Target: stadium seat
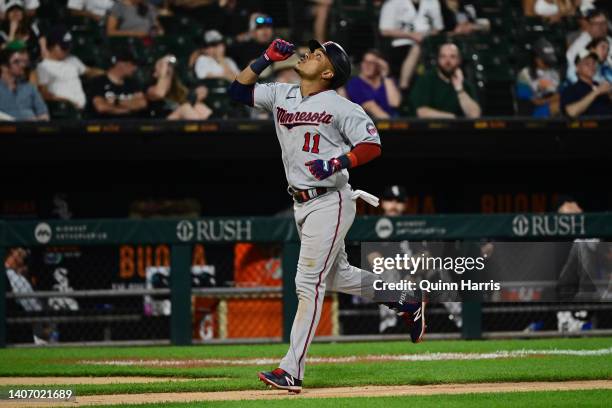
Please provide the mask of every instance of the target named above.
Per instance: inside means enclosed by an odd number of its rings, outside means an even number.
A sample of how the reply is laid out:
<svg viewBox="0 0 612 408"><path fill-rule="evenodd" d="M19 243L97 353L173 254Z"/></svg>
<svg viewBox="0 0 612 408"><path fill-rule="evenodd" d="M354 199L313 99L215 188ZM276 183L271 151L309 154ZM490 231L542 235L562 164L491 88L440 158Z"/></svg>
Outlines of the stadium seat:
<svg viewBox="0 0 612 408"><path fill-rule="evenodd" d="M47 101L46 103L49 110L50 118L62 120L60 119L68 120L81 119L81 112L77 109L70 102Z"/></svg>

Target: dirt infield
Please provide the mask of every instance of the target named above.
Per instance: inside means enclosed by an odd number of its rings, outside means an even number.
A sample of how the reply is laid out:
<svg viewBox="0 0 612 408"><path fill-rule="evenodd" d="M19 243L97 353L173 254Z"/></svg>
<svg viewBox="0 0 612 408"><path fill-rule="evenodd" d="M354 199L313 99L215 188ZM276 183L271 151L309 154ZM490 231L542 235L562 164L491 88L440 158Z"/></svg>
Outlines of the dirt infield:
<svg viewBox="0 0 612 408"><path fill-rule="evenodd" d="M298 395L290 395L286 392L271 390L258 390L215 392L163 393L108 395L102 395L77 397L75 402L69 402L53 404L46 402L10 402L10 407L47 407L72 407L105 404L103 405L150 403L235 400L287 399L294 398L370 397L421 395L481 393L542 391L605 389L612 389L612 380L596 380L592 381L490 383L460 384L385 386L371 386L307 389ZM8 407L7 401L1 401L0 407Z"/></svg>

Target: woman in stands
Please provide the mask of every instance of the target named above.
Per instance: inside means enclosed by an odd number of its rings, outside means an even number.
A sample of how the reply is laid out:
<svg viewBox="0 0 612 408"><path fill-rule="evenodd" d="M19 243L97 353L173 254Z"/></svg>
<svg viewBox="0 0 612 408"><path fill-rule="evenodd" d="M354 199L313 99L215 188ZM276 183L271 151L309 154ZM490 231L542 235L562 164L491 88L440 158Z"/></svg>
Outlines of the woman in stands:
<svg viewBox="0 0 612 408"><path fill-rule="evenodd" d="M163 35L163 29L158 20L158 13L156 8L145 0L118 0L112 8L107 18L106 32L107 36L138 37L146 37Z"/></svg>
<svg viewBox="0 0 612 408"><path fill-rule="evenodd" d="M603 37L604 38L597 38L593 40L587 45L587 49L592 52L596 54L598 58L598 63L597 72L594 79L599 83L606 81L612 83L612 67L609 62L608 59L610 45L607 38Z"/></svg>
<svg viewBox="0 0 612 408"><path fill-rule="evenodd" d="M23 0L8 0L5 4L5 17L0 26L0 48L4 48L10 44L16 42L20 42L25 43L31 56L36 56L38 47L45 49L40 42L40 32L36 23L31 21L26 14Z"/></svg>
<svg viewBox="0 0 612 408"><path fill-rule="evenodd" d="M212 111L204 102L208 93L206 87L200 86L190 91L181 81L176 70L176 57L172 55L168 55L161 58L156 62L153 74L154 81L148 88L146 94L149 104L151 117L160 118L165 118L177 120L203 120L207 119L211 116Z"/></svg>

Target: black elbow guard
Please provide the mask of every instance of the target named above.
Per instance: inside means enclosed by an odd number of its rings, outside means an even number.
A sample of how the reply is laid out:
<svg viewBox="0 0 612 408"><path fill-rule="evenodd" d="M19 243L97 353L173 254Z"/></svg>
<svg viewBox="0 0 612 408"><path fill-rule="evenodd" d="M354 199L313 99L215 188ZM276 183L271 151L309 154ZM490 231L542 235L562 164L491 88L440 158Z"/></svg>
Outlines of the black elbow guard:
<svg viewBox="0 0 612 408"><path fill-rule="evenodd" d="M228 95L235 101L240 102L251 107L254 106L254 84L248 85L242 84L235 79L231 84L228 89Z"/></svg>

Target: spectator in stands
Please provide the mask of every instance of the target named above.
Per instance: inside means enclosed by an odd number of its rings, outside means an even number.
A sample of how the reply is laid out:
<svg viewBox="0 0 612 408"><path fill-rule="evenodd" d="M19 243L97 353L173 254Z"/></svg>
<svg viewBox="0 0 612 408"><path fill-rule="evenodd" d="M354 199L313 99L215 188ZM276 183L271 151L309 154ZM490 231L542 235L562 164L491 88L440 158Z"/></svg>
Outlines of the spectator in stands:
<svg viewBox="0 0 612 408"><path fill-rule="evenodd" d="M23 50L9 49L0 50L0 113L3 120L48 120L49 118L47 107L35 86L25 80L26 69L29 62L27 53Z"/></svg>
<svg viewBox="0 0 612 408"><path fill-rule="evenodd" d="M612 85L608 82L597 83L594 79L597 69L597 55L584 49L576 57L575 62L578 81L572 85L563 90L561 96L561 105L564 112L569 116L573 118L587 116L591 116L612 115L612 100L610 99L612 94Z"/></svg>
<svg viewBox="0 0 612 408"><path fill-rule="evenodd" d="M382 6L379 23L379 28L382 35L391 41L391 52L390 59L391 73L399 79L399 87L403 90L408 88L417 63L420 57L421 50L420 45L425 38L440 31L444 28L440 6L438 0L387 0Z"/></svg>
<svg viewBox="0 0 612 408"><path fill-rule="evenodd" d="M331 8L333 4L333 0L311 0L312 4L313 2L312 12L314 16L313 26L313 30L314 38L321 43L327 41L327 23Z"/></svg>
<svg viewBox="0 0 612 408"><path fill-rule="evenodd" d="M394 217L404 215L406 208L406 203L407 193L405 187L396 185L386 187L381 196L380 203L384 216Z"/></svg>
<svg viewBox="0 0 612 408"><path fill-rule="evenodd" d="M576 214L583 213L583 210L576 199L569 195L560 195L555 202L554 206L557 212L561 214Z"/></svg>
<svg viewBox="0 0 612 408"><path fill-rule="evenodd" d="M237 63L240 69L245 67L258 57L266 50L274 35L273 24L273 19L266 15L260 14L256 14L252 16L250 24L250 38L246 41L236 43L231 49L229 53ZM263 77L266 71L270 74L272 70L265 70Z"/></svg>
<svg viewBox="0 0 612 408"><path fill-rule="evenodd" d="M572 0L536 0L533 6L534 14L543 18L552 23L558 22L563 18L573 16L576 11L576 6Z"/></svg>
<svg viewBox="0 0 612 408"><path fill-rule="evenodd" d="M204 48L195 51L190 58L190 65L194 67L195 74L198 79L215 78L220 78L229 81L233 81L240 72L235 62L230 58L226 56L226 47L223 36L217 30L210 30L205 32L204 37Z"/></svg>
<svg viewBox="0 0 612 408"><path fill-rule="evenodd" d="M587 16L588 26L587 31L581 33L571 45L567 51L566 55L567 61L567 79L572 83L577 80L575 62L577 54L585 49L589 43L594 39L601 38L607 38L609 42L612 42L612 37L607 36L608 24L608 19L606 13L601 10L594 9ZM608 61L612 66L612 49L608 55Z"/></svg>
<svg viewBox="0 0 612 408"><path fill-rule="evenodd" d="M116 53L111 59L111 66L105 75L95 78L89 88L90 90L91 107L94 115L101 118L124 117L141 117L143 111L147 106L147 101L142 89L136 81L132 79L138 68L137 62L132 52L127 48Z"/></svg>
<svg viewBox="0 0 612 408"><path fill-rule="evenodd" d="M40 7L40 0L22 0L24 8L28 17L32 17L36 14L36 10ZM0 11L2 14L2 18L6 18L6 14L11 6L11 4L16 2L13 0L0 0Z"/></svg>
<svg viewBox="0 0 612 408"><path fill-rule="evenodd" d="M597 55L598 59L598 67L597 72L594 79L598 82L606 81L612 83L612 67L607 57L609 54L610 43L609 43L607 38L599 38L591 41L587 47L587 49Z"/></svg>
<svg viewBox="0 0 612 408"><path fill-rule="evenodd" d="M57 26L47 36L47 57L39 63L36 70L39 88L43 97L47 101L69 102L79 109L84 109L86 102L86 96L82 86L80 76L94 77L105 74L103 70L86 66L78 57L71 55L70 50L72 43L72 34L61 26Z"/></svg>
<svg viewBox="0 0 612 408"><path fill-rule="evenodd" d="M372 117L378 119L386 119L397 115L396 108L401 104L401 94L393 79L389 77L389 65L378 50L371 49L364 54L361 61L359 76L354 77L346 84L346 91L348 96L351 101L362 106L367 113Z"/></svg>
<svg viewBox="0 0 612 408"><path fill-rule="evenodd" d="M156 9L145 0L117 0L109 13L106 24L106 36L143 37L163 35L163 29L157 18L158 14Z"/></svg>
<svg viewBox="0 0 612 408"><path fill-rule="evenodd" d="M73 16L81 16L92 19L98 22L105 18L107 14L112 8L114 5L114 0L68 0L67 6Z"/></svg>
<svg viewBox="0 0 612 408"><path fill-rule="evenodd" d="M484 18L479 18L480 12L479 2L470 0L444 0L440 2L444 28L444 31L459 35L464 34L470 34L474 32L489 31L490 27L490 23L488 19Z"/></svg>
<svg viewBox="0 0 612 408"><path fill-rule="evenodd" d="M199 87L190 93L189 89L182 83L176 70L177 58L172 55L168 55L159 59L155 65L153 75L153 82L148 88L146 94L149 104L150 117L161 118L176 119L205 120L212 114L212 110L202 102L207 97L207 89L204 87Z"/></svg>
<svg viewBox="0 0 612 408"><path fill-rule="evenodd" d="M559 71L556 67L558 62L553 45L544 38L541 38L532 45L532 60L531 65L522 69L518 75L516 89L517 98L519 101L519 114L524 115L530 115L534 117L545 117L556 116L559 112L559 107L560 95L558 91L560 83L560 75Z"/></svg>
<svg viewBox="0 0 612 408"><path fill-rule="evenodd" d="M411 100L419 118L452 118L461 117L476 118L481 116L481 109L476 99L476 92L474 87L469 81L465 81L460 65L462 61L458 47L454 44L447 43L440 47L437 60L437 67L430 70L417 80L411 95Z"/></svg>
<svg viewBox="0 0 612 408"><path fill-rule="evenodd" d="M584 32L588 32L589 27L589 23L586 17L586 14L590 13L591 9L584 10L584 12L582 8L578 8L575 16L577 20L578 29L567 33L565 37L566 41L566 49Z"/></svg>
<svg viewBox="0 0 612 408"><path fill-rule="evenodd" d="M0 46L3 48L8 44L14 41L19 41L27 43L29 50L39 45L40 30L35 22L30 21L30 19L26 14L23 0L8 0L5 4L6 9L4 14L5 18L0 25Z"/></svg>

